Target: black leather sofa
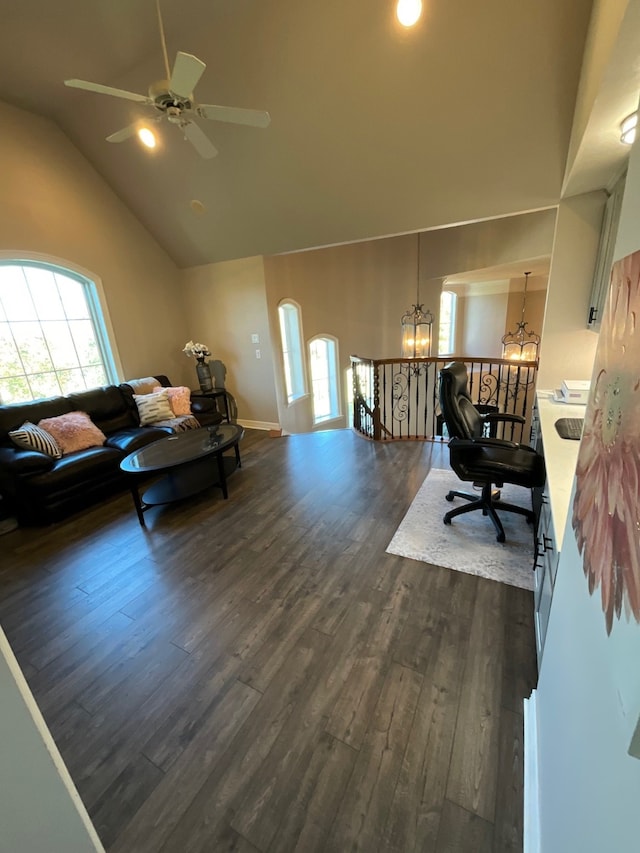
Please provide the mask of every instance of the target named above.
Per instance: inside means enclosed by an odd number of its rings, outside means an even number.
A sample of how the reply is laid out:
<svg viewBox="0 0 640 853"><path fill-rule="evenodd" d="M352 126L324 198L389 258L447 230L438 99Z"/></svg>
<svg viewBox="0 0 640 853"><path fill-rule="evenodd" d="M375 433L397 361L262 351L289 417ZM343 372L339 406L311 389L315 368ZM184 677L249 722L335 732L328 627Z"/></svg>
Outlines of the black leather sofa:
<svg viewBox="0 0 640 853"><path fill-rule="evenodd" d="M132 391L127 384L106 386L79 393L75 393L18 404L0 406L0 492L9 514L14 515L21 524L43 524L57 520L127 486L125 476L120 469L120 461L128 454L171 433L171 429L157 426L141 426ZM84 411L107 437L105 445L74 452L57 459L37 451L20 449L13 444L8 433L28 421L33 423L73 411ZM201 426L215 425L222 420L213 400L199 398L192 401L192 410ZM171 385L166 376L157 376L160 385Z"/></svg>

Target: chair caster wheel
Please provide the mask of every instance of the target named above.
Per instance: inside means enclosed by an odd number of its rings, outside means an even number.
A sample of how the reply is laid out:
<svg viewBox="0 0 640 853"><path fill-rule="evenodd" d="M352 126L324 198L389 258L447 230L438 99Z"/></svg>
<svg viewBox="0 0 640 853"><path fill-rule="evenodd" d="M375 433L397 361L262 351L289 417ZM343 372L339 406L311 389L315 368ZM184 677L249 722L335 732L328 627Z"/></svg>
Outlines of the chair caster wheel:
<svg viewBox="0 0 640 853"><path fill-rule="evenodd" d="M443 518L443 523L446 525L451 525L451 519L446 516L446 514Z"/></svg>
<svg viewBox="0 0 640 853"><path fill-rule="evenodd" d="M453 496L455 495L451 492L445 496L445 498L448 502L452 502L453 501L455 496Z"/></svg>
<svg viewBox="0 0 640 853"><path fill-rule="evenodd" d="M505 541L505 535L504 533L500 533L496 536L496 540L501 543L504 543Z"/></svg>

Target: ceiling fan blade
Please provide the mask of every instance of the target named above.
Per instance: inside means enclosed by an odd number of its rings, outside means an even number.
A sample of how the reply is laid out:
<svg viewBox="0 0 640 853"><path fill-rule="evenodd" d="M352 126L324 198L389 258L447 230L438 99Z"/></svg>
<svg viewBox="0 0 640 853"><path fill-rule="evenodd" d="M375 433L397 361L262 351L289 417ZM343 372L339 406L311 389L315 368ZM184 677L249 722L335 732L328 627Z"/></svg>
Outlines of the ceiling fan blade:
<svg viewBox="0 0 640 853"><path fill-rule="evenodd" d="M192 122L188 122L181 125L181 128L187 139L189 140L201 157L208 159L216 156L218 152L213 144L198 125Z"/></svg>
<svg viewBox="0 0 640 853"><path fill-rule="evenodd" d="M222 106L203 104L199 104L194 107L196 114L203 118L213 120L259 127L266 127L271 123L271 118L268 112L264 111Z"/></svg>
<svg viewBox="0 0 640 853"><path fill-rule="evenodd" d="M86 81L76 79L64 80L66 86L126 99L141 103L149 104L153 104L152 99L147 96Z"/></svg>
<svg viewBox="0 0 640 853"><path fill-rule="evenodd" d="M137 124L132 124L118 131L113 133L106 138L106 141L113 143L119 143L124 141L132 136L136 133Z"/></svg>
<svg viewBox="0 0 640 853"><path fill-rule="evenodd" d="M179 96L183 98L189 98L202 75L206 67L206 64L193 55L182 52L178 52L176 57L168 87L171 93Z"/></svg>

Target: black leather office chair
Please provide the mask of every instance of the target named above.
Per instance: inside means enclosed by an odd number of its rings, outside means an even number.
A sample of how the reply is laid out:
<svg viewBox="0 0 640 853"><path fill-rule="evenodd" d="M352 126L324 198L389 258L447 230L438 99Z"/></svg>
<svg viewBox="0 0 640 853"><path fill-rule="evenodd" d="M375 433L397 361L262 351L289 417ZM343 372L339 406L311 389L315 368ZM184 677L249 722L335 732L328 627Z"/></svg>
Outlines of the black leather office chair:
<svg viewBox="0 0 640 853"><path fill-rule="evenodd" d="M449 444L451 467L462 481L480 484L483 490L475 495L452 490L446 496L448 502L459 496L470 502L445 513L444 524L451 524L452 518L478 509L491 518L497 533L497 541L505 542L505 534L497 510L517 513L525 516L528 522L533 522L533 512L518 506L502 502L493 492L493 486L501 487L505 482L531 488L544 485L545 470L543 457L530 447L502 439L484 437L484 425L499 422L524 423L524 419L518 415L503 413L480 414L470 399L467 388L467 368L462 362L450 362L440 372L440 407L451 438Z"/></svg>

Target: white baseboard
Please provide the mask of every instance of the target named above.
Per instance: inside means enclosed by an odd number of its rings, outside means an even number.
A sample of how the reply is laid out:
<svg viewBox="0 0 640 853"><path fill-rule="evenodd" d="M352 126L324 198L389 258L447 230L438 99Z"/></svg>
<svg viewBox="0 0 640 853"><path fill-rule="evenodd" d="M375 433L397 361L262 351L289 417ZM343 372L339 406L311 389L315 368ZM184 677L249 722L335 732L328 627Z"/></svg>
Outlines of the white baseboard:
<svg viewBox="0 0 640 853"><path fill-rule="evenodd" d="M535 688L528 699L524 699L524 816L523 839L523 853L540 853L540 814L539 791L538 756L538 740L536 698Z"/></svg>
<svg viewBox="0 0 640 853"><path fill-rule="evenodd" d="M249 420L242 418L239 422L239 424L247 428L253 429L266 430L281 430L280 424L276 423L257 421Z"/></svg>

